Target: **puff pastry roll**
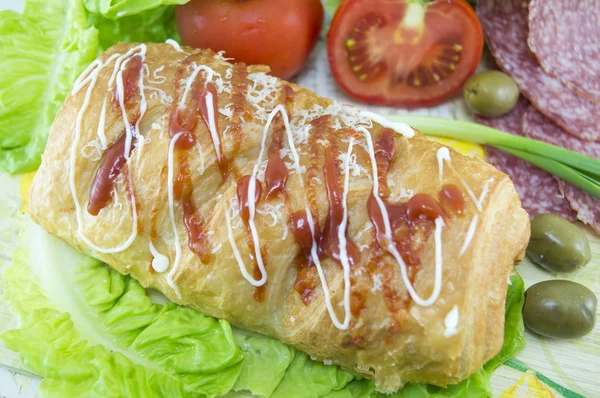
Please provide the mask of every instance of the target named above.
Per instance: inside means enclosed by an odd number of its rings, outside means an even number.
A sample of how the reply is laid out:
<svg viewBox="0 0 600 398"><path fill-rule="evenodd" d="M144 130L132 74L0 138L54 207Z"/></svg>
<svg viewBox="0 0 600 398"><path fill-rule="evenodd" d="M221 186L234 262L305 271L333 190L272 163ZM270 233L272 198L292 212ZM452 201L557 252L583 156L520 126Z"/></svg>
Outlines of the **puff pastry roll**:
<svg viewBox="0 0 600 398"><path fill-rule="evenodd" d="M296 85L266 75L264 67L231 64L217 54L166 44L118 44L105 52L81 74L56 119L32 189L29 208L33 219L54 235L147 286L158 289L171 300L246 329L272 336L318 359L329 361L374 380L378 391L393 392L407 382L423 382L443 386L467 378L498 352L503 342L504 306L509 272L524 253L529 235L529 219L509 178L478 157L467 157L428 139L407 125L325 99Z"/></svg>

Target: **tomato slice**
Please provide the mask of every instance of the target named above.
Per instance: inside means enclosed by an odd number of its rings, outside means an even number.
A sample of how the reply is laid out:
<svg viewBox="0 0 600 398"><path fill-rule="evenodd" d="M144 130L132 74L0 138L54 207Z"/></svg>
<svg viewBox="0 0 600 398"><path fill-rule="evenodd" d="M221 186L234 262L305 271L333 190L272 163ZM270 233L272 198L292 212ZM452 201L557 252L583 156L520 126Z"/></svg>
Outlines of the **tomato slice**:
<svg viewBox="0 0 600 398"><path fill-rule="evenodd" d="M463 0L438 0L427 3L416 0L344 0L335 14L328 36L328 57L333 76L341 88L351 96L368 103L406 107L432 106L439 103L459 91L469 76L475 72L482 53L483 35L479 21L470 5Z"/></svg>

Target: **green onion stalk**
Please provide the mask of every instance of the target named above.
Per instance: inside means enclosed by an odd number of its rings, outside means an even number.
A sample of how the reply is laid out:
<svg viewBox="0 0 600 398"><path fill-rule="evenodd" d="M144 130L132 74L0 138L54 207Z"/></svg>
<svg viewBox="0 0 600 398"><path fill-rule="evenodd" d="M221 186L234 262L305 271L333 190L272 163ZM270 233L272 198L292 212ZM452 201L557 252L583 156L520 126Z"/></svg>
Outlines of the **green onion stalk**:
<svg viewBox="0 0 600 398"><path fill-rule="evenodd" d="M491 146L522 159L568 182L595 197L600 199L600 160L547 143L502 132L493 128L472 122L424 116L417 116L405 115L400 117L396 116L389 118L405 122L428 136L450 138Z"/></svg>

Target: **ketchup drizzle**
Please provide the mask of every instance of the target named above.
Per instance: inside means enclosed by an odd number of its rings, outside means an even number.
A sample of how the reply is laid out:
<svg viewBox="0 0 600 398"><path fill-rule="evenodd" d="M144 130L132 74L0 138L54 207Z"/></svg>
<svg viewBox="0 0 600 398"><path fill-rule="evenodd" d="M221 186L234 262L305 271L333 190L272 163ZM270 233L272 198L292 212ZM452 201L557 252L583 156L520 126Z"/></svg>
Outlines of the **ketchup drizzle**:
<svg viewBox="0 0 600 398"><path fill-rule="evenodd" d="M291 229L297 243L301 247L303 260L299 260L297 263L298 270L294 286L296 291L300 294L302 300L305 305L309 304L312 299L311 294L315 289L318 281L316 267L313 266L313 260L311 251L313 236L310 230L307 214L305 210L294 212L290 217ZM313 215L318 214L318 205L314 189L315 182L317 179L317 175L319 156L319 147L317 140L327 133L329 129L328 125L331 115L325 115L310 121L314 129L308 138L309 151L308 149L309 163L306 174L306 197L308 201L308 209L311 211L315 225L313 227L315 242L319 245L321 238L320 226L318 224L318 219ZM317 252L321 255L321 249L317 246Z"/></svg>
<svg viewBox="0 0 600 398"><path fill-rule="evenodd" d="M464 213L465 201L462 192L456 185L450 184L445 184L441 189L438 194L439 201L442 206L447 212L451 212L455 213L461 217Z"/></svg>
<svg viewBox="0 0 600 398"><path fill-rule="evenodd" d="M180 200L183 208L183 218L188 237L188 248L199 257L202 263L208 264L212 258L208 244L208 236L206 230L206 223L198 213L192 198L193 187L189 170L189 165L187 152L179 151L179 171L174 186L173 191L175 199Z"/></svg>
<svg viewBox="0 0 600 398"><path fill-rule="evenodd" d="M339 180L338 169L334 155L334 148L330 145L325 150L325 161L324 170L325 182L329 204L329 212L320 241L320 252L341 264L338 229L341 224L343 219L343 190ZM347 238L347 254L350 265L357 264L360 256L360 252L354 243L347 237L347 226L344 233Z"/></svg>
<svg viewBox="0 0 600 398"><path fill-rule="evenodd" d="M295 279L294 288L299 294L304 304L307 305L312 301L312 292L315 288L318 281L316 267L313 266L313 261L311 253L313 242L313 235L311 232L307 214L305 210L293 212L290 216L290 226L294 237L301 250L295 261L297 270L296 281ZM317 243L320 239L320 230L318 225L314 225L313 230L316 236L314 238ZM318 221L313 218L315 223Z"/></svg>
<svg viewBox="0 0 600 398"><path fill-rule="evenodd" d="M188 237L188 246L192 252L196 254L204 264L209 263L212 257L209 246L207 229L207 223L198 212L192 197L193 187L189 171L188 152L198 140L195 134L200 112L208 129L208 112L205 100L208 91L213 97L215 124L218 124L217 94L216 87L211 83L202 86L198 79L192 83L190 103L180 106L174 103L169 120L169 134L171 138L175 137L178 133L182 133L175 144L179 161L179 170L173 186L174 198L180 201L183 209L183 219ZM179 78L175 81L179 82L183 73L189 65L191 58L187 57L182 64L178 72ZM177 86L175 90L181 94L181 87ZM219 162L220 169L223 162Z"/></svg>
<svg viewBox="0 0 600 398"><path fill-rule="evenodd" d="M330 116L326 116L315 119L311 123L315 128L308 144L314 146L314 150L310 150L311 162L308 187L312 185L315 180L318 157L316 138L328 133L330 143L325 149L325 159L323 170L329 205L329 211L322 233L318 225L314 225L314 238L318 246L317 250L319 256L327 256L341 265L340 243L338 229L342 222L344 214L343 207L343 189L340 182L340 178L335 154L338 152L335 136L332 129L328 127ZM292 233L302 250L301 261L297 261L297 265L300 264L295 283L295 290L301 295L302 301L306 304L310 302L310 294L314 289L317 281L315 268L310 266L313 260L311 251L313 243L313 236L310 230L306 211L299 211L292 214L290 218ZM356 246L348 237L346 228L344 232L347 241L346 248L348 259L351 266L358 263L360 256L360 252ZM316 208L316 201L313 195L309 195L309 207L311 203Z"/></svg>
<svg viewBox="0 0 600 398"><path fill-rule="evenodd" d="M377 149L375 153L379 173L378 178L383 189L380 189L381 198L388 213L390 225L392 232L392 242L385 242L385 231L383 215L372 192L367 203L368 215L375 228L376 239L373 243L377 248L377 254L371 258L368 266L369 274L380 270L382 274L382 289L386 305L392 316L392 322L390 326L390 332L394 333L402 330L402 325L406 320L406 315L400 309L407 309L410 302L410 297L406 292L400 295L392 285L394 277L394 267L386 262L381 261L382 249L389 244L394 244L407 266L409 279L413 282L421 263L421 256L423 248L435 227L435 220L441 216L446 222L449 217L445 210L448 205L457 212L462 212L464 201L462 194L458 188L443 187L439 194L440 202L436 201L432 196L421 193L415 195L406 202L400 203L390 203L387 199L389 192L387 185L387 173L394 156L394 147L393 136L385 129L377 140Z"/></svg>
<svg viewBox="0 0 600 398"><path fill-rule="evenodd" d="M143 66L143 56L140 54L136 54L131 57L122 72L123 90L123 104L133 104L136 96L139 95L139 82ZM118 104L117 98L118 94L116 84L114 89L115 99Z"/></svg>
<svg viewBox="0 0 600 398"><path fill-rule="evenodd" d="M273 122L273 131L270 145L268 151L268 160L265 175L266 190L268 199L282 192L285 187L289 173L280 153L283 146L283 140L284 126L280 115L278 113Z"/></svg>
<svg viewBox="0 0 600 398"><path fill-rule="evenodd" d="M178 106L174 106L169 119L169 134L172 139L177 134L181 132L182 134L177 140L174 147L181 150L191 149L196 142L196 138L194 131L196 127L197 119L193 112L189 109L181 110Z"/></svg>
<svg viewBox="0 0 600 398"><path fill-rule="evenodd" d="M284 191L284 189L288 178L289 172L281 156L281 150L283 146L283 136L285 128L281 115L277 114L273 121L271 142L269 146L267 167L265 173L265 180L268 199ZM288 106L292 104L295 98L295 92L289 85L285 85L282 90L280 96L280 102L285 105L287 110Z"/></svg>
<svg viewBox="0 0 600 398"><path fill-rule="evenodd" d="M239 205L240 215L244 223L248 224L249 216L249 204L248 189L250 181L252 177L247 175L239 179L237 183L237 193L238 201ZM259 201L261 194L262 189L260 181L259 182L257 178L255 181L255 196L254 201L255 205Z"/></svg>
<svg viewBox="0 0 600 398"><path fill-rule="evenodd" d="M281 103L285 105L289 105L292 104L295 98L295 92L291 86L287 85L286 84L283 88L282 94Z"/></svg>
<svg viewBox="0 0 600 398"><path fill-rule="evenodd" d="M257 260L254 256L255 250L255 245L251 233L249 225L249 207L250 199L248 196L248 188L252 177L247 175L240 178L237 183L237 193L240 215L247 229L246 239L249 250L250 251L253 265L253 278L260 280L262 276ZM266 293L266 288L267 282L264 285L255 287L255 290L253 294L254 299L258 302L264 301ZM262 187L260 181L255 180L255 196L254 201L255 207L261 196ZM266 257L261 246L261 256L263 260L266 269Z"/></svg>
<svg viewBox="0 0 600 398"><path fill-rule="evenodd" d="M390 129L384 129L378 139L378 144L375 150L375 157L378 170L379 194L384 197L389 196L389 189L387 181L387 175L391 164L395 155L395 144L393 139L394 131Z"/></svg>
<svg viewBox="0 0 600 398"><path fill-rule="evenodd" d="M319 205L317 199L315 191L315 186L318 180L319 160L320 147L318 140L322 139L328 133L330 128L328 126L330 121L331 115L323 115L311 121L311 124L313 128L311 133L308 137L308 152L309 162L306 173L306 196L308 200L309 208L313 215L318 214Z"/></svg>
<svg viewBox="0 0 600 398"><path fill-rule="evenodd" d="M115 181L120 174L126 163L125 152L124 154L126 135L123 133L120 138L105 151L104 155L90 188L90 196L87 208L89 214L95 216L99 214L100 210L107 206L111 199L111 195ZM133 142L128 156L130 156L135 146L135 142Z"/></svg>
<svg viewBox="0 0 600 398"><path fill-rule="evenodd" d="M206 227L205 222L200 215L197 214L196 208L191 198L191 194L186 194L182 199L184 222L188 236L188 246L192 252L198 255L202 263L207 264L209 263L212 257L208 245L208 236L205 229Z"/></svg>
<svg viewBox="0 0 600 398"><path fill-rule="evenodd" d="M135 147L135 141L133 141L130 147L129 153L125 154L126 133L123 133L105 152L102 160L96 173L90 188L89 200L87 209L90 214L95 216L99 214L100 210L107 206L111 199L111 193L113 189L116 178L121 174L122 170ZM127 63L125 68L122 72L123 92L123 97L122 101L127 113L133 112L133 117L128 115L129 122L132 126L137 122L140 117L139 108L135 110L130 109L136 104L135 98L139 93L139 82L143 66L143 58L141 54L135 54ZM115 105L118 105L118 94L117 87L115 84L114 91L114 95Z"/></svg>
<svg viewBox="0 0 600 398"><path fill-rule="evenodd" d="M157 238L157 229L156 231L158 217L161 203L162 203L160 195L157 195L156 199L154 200L153 205L151 211L151 225L150 230L151 240L154 242ZM166 185L167 164L164 164L160 172L159 183L159 187L162 187Z"/></svg>

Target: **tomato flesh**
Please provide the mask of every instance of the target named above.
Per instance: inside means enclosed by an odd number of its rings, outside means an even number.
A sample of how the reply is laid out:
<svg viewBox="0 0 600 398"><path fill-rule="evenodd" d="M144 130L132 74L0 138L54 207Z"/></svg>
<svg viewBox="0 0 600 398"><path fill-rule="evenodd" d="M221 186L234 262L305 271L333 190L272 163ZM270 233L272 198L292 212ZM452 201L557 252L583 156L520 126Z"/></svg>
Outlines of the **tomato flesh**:
<svg viewBox="0 0 600 398"><path fill-rule="evenodd" d="M483 36L479 22L471 7L462 0L439 0L425 4L404 0L375 0L367 2L359 0L345 0L336 13L328 37L328 54L331 69L334 77L342 89L355 98L371 103L407 107L429 106L437 104L459 91L469 76L475 72L480 59L483 46Z"/></svg>

